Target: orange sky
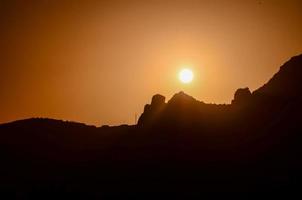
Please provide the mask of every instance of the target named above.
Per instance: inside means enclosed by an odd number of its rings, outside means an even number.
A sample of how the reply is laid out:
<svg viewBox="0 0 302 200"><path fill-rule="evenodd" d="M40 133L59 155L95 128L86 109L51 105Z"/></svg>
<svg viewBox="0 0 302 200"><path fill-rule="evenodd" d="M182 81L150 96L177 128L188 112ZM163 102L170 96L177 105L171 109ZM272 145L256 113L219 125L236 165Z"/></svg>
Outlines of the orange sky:
<svg viewBox="0 0 302 200"><path fill-rule="evenodd" d="M230 103L237 88L249 86L252 91L266 82L278 70L279 66L292 56L302 53L302 1L298 0L225 0L157 0L107 1L77 0L37 1L13 0L0 3L0 75L0 123L31 117L46 117L83 122L89 124L99 125L108 124L113 125L126 123L133 124L135 113L140 114L143 110L144 104L149 103L153 94L160 93L169 98L175 93L182 90L200 100L211 103ZM195 79L191 84L182 85L177 78L181 66L191 67L195 73Z"/></svg>

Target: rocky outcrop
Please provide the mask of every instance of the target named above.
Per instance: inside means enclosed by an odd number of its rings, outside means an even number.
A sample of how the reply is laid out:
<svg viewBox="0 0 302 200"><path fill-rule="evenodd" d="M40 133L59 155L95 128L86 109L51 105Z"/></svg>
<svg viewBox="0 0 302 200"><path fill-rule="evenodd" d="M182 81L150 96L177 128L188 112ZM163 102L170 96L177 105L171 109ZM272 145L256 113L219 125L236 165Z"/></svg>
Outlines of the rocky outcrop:
<svg viewBox="0 0 302 200"><path fill-rule="evenodd" d="M238 89L235 93L234 98L232 101L232 105L243 105L249 102L252 96L252 94L249 89L250 88L242 88Z"/></svg>
<svg viewBox="0 0 302 200"><path fill-rule="evenodd" d="M147 104L145 105L143 114L140 117L138 121L138 125L146 124L148 123L152 123L156 118L165 106L166 105L165 101L165 97L163 95L157 94L152 97L151 104Z"/></svg>
<svg viewBox="0 0 302 200"><path fill-rule="evenodd" d="M159 94L157 94L153 96L151 102L151 106L156 109L160 107L165 104L165 97Z"/></svg>

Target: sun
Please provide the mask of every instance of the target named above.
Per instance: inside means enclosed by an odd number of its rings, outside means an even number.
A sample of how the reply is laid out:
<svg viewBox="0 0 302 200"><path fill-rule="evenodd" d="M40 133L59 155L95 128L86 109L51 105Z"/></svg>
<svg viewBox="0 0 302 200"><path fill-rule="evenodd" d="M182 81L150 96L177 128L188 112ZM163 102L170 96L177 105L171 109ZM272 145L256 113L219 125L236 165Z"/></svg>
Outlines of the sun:
<svg viewBox="0 0 302 200"><path fill-rule="evenodd" d="M186 68L182 69L179 73L179 80L183 83L187 84L191 82L192 82L193 78L194 78L194 74L193 74L192 70L188 69L189 68Z"/></svg>

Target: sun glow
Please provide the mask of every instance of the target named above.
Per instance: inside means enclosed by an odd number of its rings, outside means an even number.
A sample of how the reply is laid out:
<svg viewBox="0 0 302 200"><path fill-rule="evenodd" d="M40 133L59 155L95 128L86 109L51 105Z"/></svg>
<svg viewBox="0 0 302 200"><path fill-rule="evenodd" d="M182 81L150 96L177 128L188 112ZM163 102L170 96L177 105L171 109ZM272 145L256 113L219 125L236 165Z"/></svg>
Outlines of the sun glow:
<svg viewBox="0 0 302 200"><path fill-rule="evenodd" d="M187 84L191 82L192 82L194 75L192 71L193 70L187 69L189 68L186 68L182 69L179 73L179 80L183 83Z"/></svg>

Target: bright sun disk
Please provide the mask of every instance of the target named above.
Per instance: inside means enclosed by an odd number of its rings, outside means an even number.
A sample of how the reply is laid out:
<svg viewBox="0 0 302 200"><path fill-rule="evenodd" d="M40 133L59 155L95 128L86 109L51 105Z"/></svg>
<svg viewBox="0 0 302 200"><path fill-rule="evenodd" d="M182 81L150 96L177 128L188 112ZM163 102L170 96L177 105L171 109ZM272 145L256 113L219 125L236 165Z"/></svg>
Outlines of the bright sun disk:
<svg viewBox="0 0 302 200"><path fill-rule="evenodd" d="M186 84L192 82L194 76L192 70L185 68L186 69L182 69L179 73L179 78L181 82Z"/></svg>

